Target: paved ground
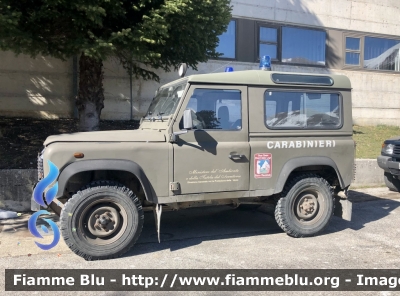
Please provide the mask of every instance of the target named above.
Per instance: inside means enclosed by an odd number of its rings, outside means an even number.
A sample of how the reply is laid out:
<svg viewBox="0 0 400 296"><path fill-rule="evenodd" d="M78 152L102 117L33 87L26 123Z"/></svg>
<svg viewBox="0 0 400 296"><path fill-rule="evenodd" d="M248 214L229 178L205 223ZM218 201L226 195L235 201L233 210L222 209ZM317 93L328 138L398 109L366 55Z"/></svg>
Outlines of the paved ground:
<svg viewBox="0 0 400 296"><path fill-rule="evenodd" d="M162 243L158 244L152 213L146 214L143 232L136 246L123 258L105 261L87 262L70 251L63 242L50 251L43 251L36 247L33 239L25 224L30 215L23 215L17 220L3 220L0 225L0 291L4 291L4 270L8 268L66 268L101 269L106 268L145 269L149 268L194 269L198 268L221 269L248 268L269 269L276 268L293 269L320 268L324 269L345 268L360 268L364 269L385 268L400 268L400 194L390 192L385 188L352 190L351 195L353 202L353 220L349 222L334 217L324 234L317 237L302 239L294 239L283 233L269 214L253 209L233 209L229 207L207 208L164 213L162 219ZM124 293L100 292L59 292L60 295L121 295ZM358 293L348 292L347 295L391 295L390 292ZM28 292L40 295L53 295L55 292ZM26 293L0 292L6 295L29 295ZM232 295L231 292L221 292L214 295ZM298 293L292 295L309 295L309 292ZM347 293L335 292L335 296ZM282 292L278 295L287 295L287 292ZM246 293L251 296L257 293ZM47 237L48 242L53 237ZM321 292L314 295L325 294ZM184 295L193 293L180 293Z"/></svg>

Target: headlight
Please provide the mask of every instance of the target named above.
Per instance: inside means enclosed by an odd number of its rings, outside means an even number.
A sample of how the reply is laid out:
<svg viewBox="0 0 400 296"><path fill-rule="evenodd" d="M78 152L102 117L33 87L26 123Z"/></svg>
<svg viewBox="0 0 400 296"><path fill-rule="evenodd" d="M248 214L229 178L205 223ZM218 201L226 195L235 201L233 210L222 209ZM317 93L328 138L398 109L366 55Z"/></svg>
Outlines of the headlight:
<svg viewBox="0 0 400 296"><path fill-rule="evenodd" d="M394 144L383 144L382 147L382 153L385 154L393 154L393 150L395 146Z"/></svg>

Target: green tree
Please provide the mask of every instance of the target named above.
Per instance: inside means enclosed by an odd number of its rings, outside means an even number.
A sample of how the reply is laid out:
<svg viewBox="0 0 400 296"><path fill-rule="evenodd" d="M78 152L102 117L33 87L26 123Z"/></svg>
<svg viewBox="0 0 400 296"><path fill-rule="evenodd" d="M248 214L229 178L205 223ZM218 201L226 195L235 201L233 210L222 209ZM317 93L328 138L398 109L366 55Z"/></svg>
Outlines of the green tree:
<svg viewBox="0 0 400 296"><path fill-rule="evenodd" d="M76 55L80 55L79 66L79 91L76 103L79 113L81 130L97 130L101 112L104 106L103 82L103 61L110 57L117 57L126 70L137 79L158 79L155 69L171 70L176 68L183 61L196 70L197 63L219 56L215 49L218 44L218 36L225 31L231 17L230 0L70 0L0 0L0 50L12 50L17 54L28 54L34 57L38 55L50 56L64 60Z"/></svg>

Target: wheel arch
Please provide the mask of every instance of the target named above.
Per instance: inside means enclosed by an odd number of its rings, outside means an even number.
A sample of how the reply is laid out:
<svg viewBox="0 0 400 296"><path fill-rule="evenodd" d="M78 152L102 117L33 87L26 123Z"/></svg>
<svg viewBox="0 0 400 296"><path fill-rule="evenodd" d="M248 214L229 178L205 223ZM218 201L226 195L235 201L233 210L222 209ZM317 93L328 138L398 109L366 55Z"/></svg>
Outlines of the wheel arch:
<svg viewBox="0 0 400 296"><path fill-rule="evenodd" d="M76 175L80 173L86 172L107 171L121 171L125 172L130 173L136 177L143 189L146 200L153 203L157 203L157 196L154 189L140 165L132 161L124 160L104 159L99 160L84 160L77 162L72 163L66 166L60 173L58 179L58 191L56 197L59 198L63 196L67 185L71 178Z"/></svg>
<svg viewBox="0 0 400 296"><path fill-rule="evenodd" d="M277 182L275 187L274 194L280 193L289 179L290 175L296 172L301 171L319 171L315 169L317 168L321 169L326 168L335 173L337 180L339 184L342 189L346 187L346 186L334 161L331 158L319 156L317 157L304 157L294 158L287 161L280 172Z"/></svg>

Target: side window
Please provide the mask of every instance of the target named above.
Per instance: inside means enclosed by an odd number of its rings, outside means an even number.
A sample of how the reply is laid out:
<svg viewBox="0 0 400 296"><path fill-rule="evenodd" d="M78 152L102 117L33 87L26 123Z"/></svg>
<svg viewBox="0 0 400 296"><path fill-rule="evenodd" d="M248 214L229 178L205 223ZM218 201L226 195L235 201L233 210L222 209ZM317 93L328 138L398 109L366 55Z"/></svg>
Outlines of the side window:
<svg viewBox="0 0 400 296"><path fill-rule="evenodd" d="M240 130L242 125L241 118L242 120L241 111L241 93L239 90L221 89L195 89L189 101L186 109L190 109L193 110L196 116L193 120L194 128L197 129L208 129L231 130ZM179 127L182 129L182 119Z"/></svg>
<svg viewBox="0 0 400 296"><path fill-rule="evenodd" d="M335 93L298 92L270 91L265 92L265 120L267 128L278 129L296 129L300 128L307 129L339 129L342 123L340 99L339 94Z"/></svg>

